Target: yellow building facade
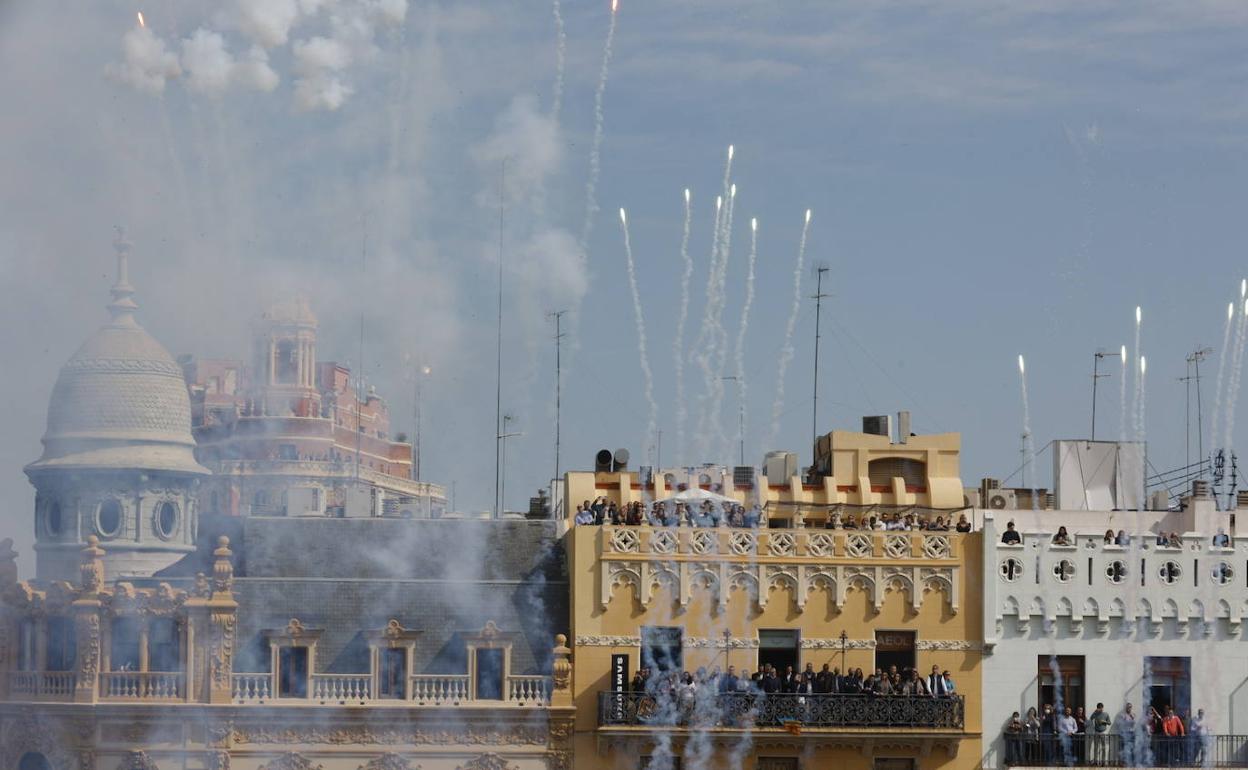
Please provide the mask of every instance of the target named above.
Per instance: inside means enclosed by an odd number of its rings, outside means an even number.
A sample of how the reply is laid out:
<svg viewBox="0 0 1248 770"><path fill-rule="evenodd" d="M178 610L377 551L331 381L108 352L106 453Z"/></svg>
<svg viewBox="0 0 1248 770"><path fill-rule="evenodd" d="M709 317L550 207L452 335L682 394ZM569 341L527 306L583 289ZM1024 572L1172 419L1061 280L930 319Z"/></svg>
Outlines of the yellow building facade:
<svg viewBox="0 0 1248 770"><path fill-rule="evenodd" d="M785 770L823 768L973 768L980 759L982 619L976 598L983 578L979 534L944 531L849 530L824 526L843 517L939 510L929 498L943 502L944 486L889 478L886 484L859 473L900 450L904 457L939 457L939 476L962 496L957 473L957 435L912 438L908 447L878 442L881 437L837 432L833 437L846 475L807 485L798 477L757 490L740 484L718 491L749 506L760 498L764 528L576 525L570 520L566 539L571 600L572 694L576 709L573 753L575 768L646 768L653 757L668 757L669 767L734 767ZM756 672L764 662L840 670L912 667L925 674L934 666L952 675L956 696L776 695L760 698L728 694L671 705L653 691L619 693L644 663L683 670ZM634 472L570 473L565 477L567 508L602 497L618 503L667 497L662 476L645 490ZM849 505L851 496L861 499L866 485L879 501L865 507Z"/></svg>

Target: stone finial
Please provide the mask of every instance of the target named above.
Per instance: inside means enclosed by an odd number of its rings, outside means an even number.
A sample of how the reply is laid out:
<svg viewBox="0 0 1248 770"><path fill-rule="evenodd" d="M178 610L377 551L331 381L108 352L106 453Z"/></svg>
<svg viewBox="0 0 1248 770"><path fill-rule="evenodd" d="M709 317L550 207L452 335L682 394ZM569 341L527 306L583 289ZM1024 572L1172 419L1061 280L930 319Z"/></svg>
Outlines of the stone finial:
<svg viewBox="0 0 1248 770"><path fill-rule="evenodd" d="M104 568L102 559L105 554L104 550L99 547L99 539L95 534L87 537L87 546L81 550L80 580L82 590L86 593L96 593L104 585Z"/></svg>
<svg viewBox="0 0 1248 770"><path fill-rule="evenodd" d="M128 257L132 245L126 237L124 229L119 226L115 228L117 234L114 240L114 247L117 257L117 275L116 282L110 289L112 300L108 307L114 324L134 324L133 313L139 308L133 297L135 292L128 279Z"/></svg>
<svg viewBox="0 0 1248 770"><path fill-rule="evenodd" d="M218 538L217 547L213 552L214 559L213 572L213 594L232 594L233 568L231 560L232 552L229 547L229 538L223 535Z"/></svg>
<svg viewBox="0 0 1248 770"><path fill-rule="evenodd" d="M10 537L0 540L0 585L7 586L18 582L17 558L18 553L13 547L13 541Z"/></svg>
<svg viewBox="0 0 1248 770"><path fill-rule="evenodd" d="M567 637L563 634L556 634L555 639L555 645L552 651L553 658L552 665L552 671L553 687L551 695L551 705L555 707L568 707L572 706L571 677L573 668L570 658L572 650L567 647Z"/></svg>

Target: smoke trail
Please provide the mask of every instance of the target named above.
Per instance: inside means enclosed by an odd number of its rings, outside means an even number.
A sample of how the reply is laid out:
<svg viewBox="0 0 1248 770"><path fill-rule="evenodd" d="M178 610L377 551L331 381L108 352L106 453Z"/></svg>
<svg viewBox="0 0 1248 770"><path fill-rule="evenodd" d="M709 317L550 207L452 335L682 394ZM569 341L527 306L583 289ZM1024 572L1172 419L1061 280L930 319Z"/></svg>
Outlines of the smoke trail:
<svg viewBox="0 0 1248 770"><path fill-rule="evenodd" d="M683 343L688 314L690 280L693 272L693 263L688 251L688 245L691 227L691 192L687 187L684 192L684 222L680 250L680 254L684 267L681 282L681 297L676 332L673 344L676 390L677 457L680 464L685 462L685 426L687 419L687 407L685 402L684 381L684 356Z"/></svg>
<svg viewBox="0 0 1248 770"><path fill-rule="evenodd" d="M1221 411L1221 404L1223 392L1223 384L1226 371L1226 360L1229 354L1230 334L1234 317L1235 303L1228 303L1227 317L1224 326L1223 340L1219 352L1219 364L1216 382L1214 403L1211 420L1211 446L1215 452L1221 447L1219 440L1219 421L1218 417Z"/></svg>
<svg viewBox="0 0 1248 770"><path fill-rule="evenodd" d="M1145 388L1146 368L1147 361L1145 355L1139 355L1139 382L1138 391L1139 397L1138 430L1137 437L1142 447L1146 439L1145 416L1145 400L1146 392ZM1140 510L1145 510L1147 503L1147 475L1145 474L1144 486L1141 490Z"/></svg>
<svg viewBox="0 0 1248 770"><path fill-rule="evenodd" d="M647 345L643 311L635 273L635 268L625 210L621 208L619 212L627 263L628 278L632 296L638 339L638 352L644 380L644 393L649 408L645 448L651 446L657 426L658 407L654 397L653 374L648 360Z"/></svg>
<svg viewBox="0 0 1248 770"><path fill-rule="evenodd" d="M1023 462L1024 486L1028 486L1025 480L1027 472L1031 468L1035 453L1030 427L1029 401L1024 357L1020 354L1018 358L1018 362L1023 410L1023 429L1024 455ZM1030 485L1032 506L1033 510L1038 509L1038 502L1036 492L1036 479L1033 471Z"/></svg>
<svg viewBox="0 0 1248 770"><path fill-rule="evenodd" d="M600 160L604 129L604 100L616 26L617 16L618 0L613 0L608 31L604 47L599 79L594 101L594 131L591 146L589 165L589 174L586 185L586 207L580 242L580 249L583 259L588 259L587 251L589 238L592 233L594 218L599 210L596 195L596 189L600 174Z"/></svg>
<svg viewBox="0 0 1248 770"><path fill-rule="evenodd" d="M1120 442L1125 442L1127 437L1127 397L1126 393L1128 374L1128 357L1126 345L1122 345L1120 349L1120 356L1121 374L1119 382L1120 388L1120 419L1119 424Z"/></svg>
<svg viewBox="0 0 1248 770"><path fill-rule="evenodd" d="M773 402L770 427L765 447L771 449L778 431L779 420L784 404L784 381L787 368L794 355L792 340L800 307L801 293L801 278L803 270L804 256L812 210L807 209L801 235L794 275L794 291L793 302L787 324L778 367L775 398Z"/></svg>
<svg viewBox="0 0 1248 770"><path fill-rule="evenodd" d="M728 353L727 332L723 322L723 312L726 305L727 295L726 291L727 269L730 256L733 219L735 208L736 184L731 184L723 227L723 233L720 239L721 253L716 280L716 305L712 315L714 335L712 349L714 376L714 387L710 410L713 431L722 446L727 442L727 436L723 426L722 415L722 406L724 391L724 369ZM727 454L731 457L731 448Z"/></svg>
<svg viewBox="0 0 1248 770"><path fill-rule="evenodd" d="M1245 339L1245 326L1248 321L1248 300L1245 300L1245 284L1241 282L1240 314L1232 355L1232 367L1230 371L1230 380L1228 386L1225 423L1223 434L1223 444L1228 447L1234 446L1234 429L1236 405L1241 378Z"/></svg>
<svg viewBox="0 0 1248 770"><path fill-rule="evenodd" d="M566 57L566 37L564 23L561 13L561 7L560 0L552 0L552 13L555 25L556 35L556 72L552 95L552 103L551 114L557 120L560 113L563 95Z"/></svg>
<svg viewBox="0 0 1248 770"><path fill-rule="evenodd" d="M703 374L704 388L700 400L697 431L697 449L700 459L708 459L709 447L707 432L708 416L708 402L713 386L713 375L709 353L710 342L708 338L712 336L711 314L714 298L716 269L724 201L723 196L717 196L711 250L709 263L704 311L695 345L697 361Z"/></svg>
<svg viewBox="0 0 1248 770"><path fill-rule="evenodd" d="M735 349L735 372L740 411L739 440L743 442L746 422L746 402L747 386L745 376L744 351L751 307L754 296L755 266L757 255L757 218L752 218L750 223L751 227L751 245L747 263L746 293L740 320Z"/></svg>
<svg viewBox="0 0 1248 770"><path fill-rule="evenodd" d="M1135 312L1135 328L1133 353L1136 358L1136 365L1134 369L1133 391L1131 413L1133 428L1133 434L1138 436L1139 430L1139 382L1140 376L1138 363L1141 352L1141 329L1142 315L1141 308L1137 306Z"/></svg>

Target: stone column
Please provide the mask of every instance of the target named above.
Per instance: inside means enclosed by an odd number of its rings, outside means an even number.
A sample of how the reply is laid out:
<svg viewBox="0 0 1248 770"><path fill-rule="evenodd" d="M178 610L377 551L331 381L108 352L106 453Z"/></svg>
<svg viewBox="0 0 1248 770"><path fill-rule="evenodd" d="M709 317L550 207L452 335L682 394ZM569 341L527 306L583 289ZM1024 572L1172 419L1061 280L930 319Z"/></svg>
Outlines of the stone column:
<svg viewBox="0 0 1248 770"><path fill-rule="evenodd" d="M79 598L71 603L71 611L74 622L77 654L74 667L76 675L74 702L91 703L96 702L101 660L101 619L102 603L100 597L104 574L102 559L104 552L98 545L98 537L92 535L87 538L87 545L82 551L80 589Z"/></svg>
<svg viewBox="0 0 1248 770"><path fill-rule="evenodd" d="M195 597L186 601L188 617L188 697L196 702L207 703L229 703L232 695L232 668L237 619L237 605L232 592L233 571L228 537L221 536L214 552L215 559L211 583L206 578L198 581Z"/></svg>

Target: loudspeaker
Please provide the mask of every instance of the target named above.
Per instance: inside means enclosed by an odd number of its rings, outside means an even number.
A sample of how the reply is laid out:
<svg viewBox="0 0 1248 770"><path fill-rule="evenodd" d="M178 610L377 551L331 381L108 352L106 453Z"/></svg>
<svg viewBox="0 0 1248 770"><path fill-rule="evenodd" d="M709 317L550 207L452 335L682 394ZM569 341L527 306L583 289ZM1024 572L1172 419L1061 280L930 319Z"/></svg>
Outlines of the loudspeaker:
<svg viewBox="0 0 1248 770"><path fill-rule="evenodd" d="M613 458L610 450L602 449L595 454L595 463L594 468L596 472L607 472L611 471Z"/></svg>

